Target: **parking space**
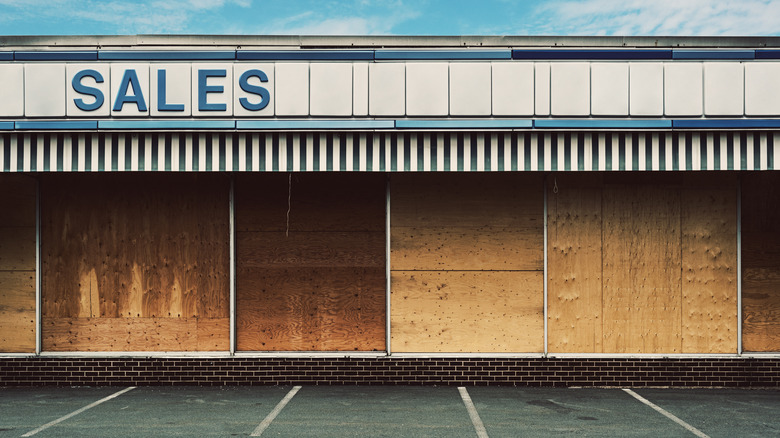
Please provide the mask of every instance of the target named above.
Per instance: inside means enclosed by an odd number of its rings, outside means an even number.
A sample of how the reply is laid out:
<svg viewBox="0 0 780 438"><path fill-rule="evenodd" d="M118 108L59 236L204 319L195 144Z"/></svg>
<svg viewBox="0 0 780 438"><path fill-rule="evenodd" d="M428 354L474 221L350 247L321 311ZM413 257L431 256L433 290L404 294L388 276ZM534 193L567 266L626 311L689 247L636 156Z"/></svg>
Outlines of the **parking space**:
<svg viewBox="0 0 780 438"><path fill-rule="evenodd" d="M57 388L0 388L0 437L34 436L39 437L77 436L83 437L194 436L290 436L345 437L368 436L401 437L413 436L442 437L588 436L751 437L780 436L780 390L673 389L635 389L635 395L620 389L469 387L464 391L454 387L348 387L306 386L302 387L230 387ZM474 408L469 416L469 403Z"/></svg>

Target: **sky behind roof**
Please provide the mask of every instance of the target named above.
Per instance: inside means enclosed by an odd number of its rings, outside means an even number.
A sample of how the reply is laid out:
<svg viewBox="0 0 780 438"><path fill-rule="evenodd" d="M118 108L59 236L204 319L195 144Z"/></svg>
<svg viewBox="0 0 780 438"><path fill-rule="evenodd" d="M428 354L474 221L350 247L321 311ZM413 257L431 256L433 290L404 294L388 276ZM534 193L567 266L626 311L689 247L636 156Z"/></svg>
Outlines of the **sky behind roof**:
<svg viewBox="0 0 780 438"><path fill-rule="evenodd" d="M315 35L610 35L633 36L770 36L780 34L780 0L427 0L94 0L0 0L0 35L87 35L154 34Z"/></svg>

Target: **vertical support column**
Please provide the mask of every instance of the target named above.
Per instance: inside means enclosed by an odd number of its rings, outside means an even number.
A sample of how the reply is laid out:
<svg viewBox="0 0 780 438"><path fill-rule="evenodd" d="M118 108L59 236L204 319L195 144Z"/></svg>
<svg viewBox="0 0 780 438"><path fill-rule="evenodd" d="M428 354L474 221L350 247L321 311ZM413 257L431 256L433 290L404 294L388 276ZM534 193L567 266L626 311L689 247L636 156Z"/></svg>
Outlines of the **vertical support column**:
<svg viewBox="0 0 780 438"><path fill-rule="evenodd" d="M391 355L391 270L391 244L390 211L390 176L388 173L386 181L386 264L386 351L388 356Z"/></svg>
<svg viewBox="0 0 780 438"><path fill-rule="evenodd" d="M40 180L36 178L36 221L36 240L35 244L36 252L36 269L35 273L36 295L35 303L36 319L36 343L35 352L37 356L42 352L42 291L41 285L42 281L41 262L41 205Z"/></svg>
<svg viewBox="0 0 780 438"><path fill-rule="evenodd" d="M743 348L743 344L742 340L743 334L742 296L742 250L741 221L741 174L737 180L737 219L736 217L737 239L737 320L738 328L737 332L738 346L738 354L742 356Z"/></svg>
<svg viewBox="0 0 780 438"><path fill-rule="evenodd" d="M544 327L544 352L545 358L548 354L548 204L547 181L547 176L544 177L543 184L543 227L544 231L543 235L543 259L544 263L543 270L543 283L544 305L543 309Z"/></svg>
<svg viewBox="0 0 780 438"><path fill-rule="evenodd" d="M235 220L234 197L234 187L235 179L232 173L230 179L229 206L229 226L230 234L229 238L230 252L229 256L230 272L230 355L235 354L236 348L236 268L235 245Z"/></svg>

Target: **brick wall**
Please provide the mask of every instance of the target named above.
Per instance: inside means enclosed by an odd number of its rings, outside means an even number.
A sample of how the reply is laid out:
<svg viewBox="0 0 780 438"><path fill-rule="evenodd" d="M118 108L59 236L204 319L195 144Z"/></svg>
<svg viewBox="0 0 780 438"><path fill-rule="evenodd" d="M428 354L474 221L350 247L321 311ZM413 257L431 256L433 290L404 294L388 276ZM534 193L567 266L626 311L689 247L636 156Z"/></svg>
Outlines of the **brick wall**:
<svg viewBox="0 0 780 438"><path fill-rule="evenodd" d="M0 386L28 386L47 385L70 386L130 385L135 386L160 385L387 385L503 385L526 386L639 386L714 387L780 387L780 359L770 358L698 359L678 358L617 359L535 358L528 359L452 358L243 358L238 357L211 359L189 358L58 358L28 357L24 358L0 358Z"/></svg>

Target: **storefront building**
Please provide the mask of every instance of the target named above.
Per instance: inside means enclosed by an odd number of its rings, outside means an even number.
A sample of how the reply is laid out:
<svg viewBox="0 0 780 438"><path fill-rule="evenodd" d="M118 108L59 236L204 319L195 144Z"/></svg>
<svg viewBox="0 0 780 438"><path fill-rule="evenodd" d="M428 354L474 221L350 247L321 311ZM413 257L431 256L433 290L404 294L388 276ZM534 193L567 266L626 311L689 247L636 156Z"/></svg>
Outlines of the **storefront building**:
<svg viewBox="0 0 780 438"><path fill-rule="evenodd" d="M0 50L0 374L1 385L61 384L401 384L778 386L780 377L780 149L780 38L278 37L140 36L136 37L4 37Z"/></svg>

